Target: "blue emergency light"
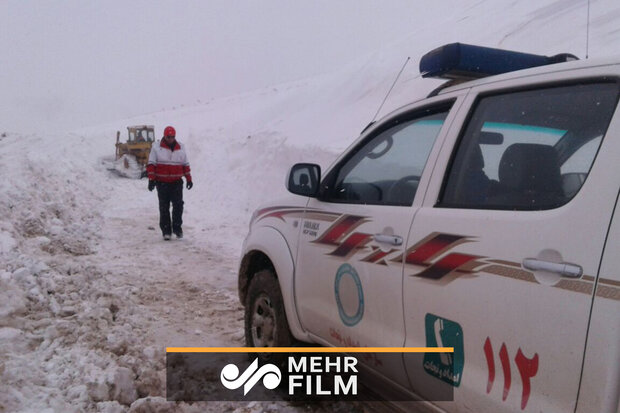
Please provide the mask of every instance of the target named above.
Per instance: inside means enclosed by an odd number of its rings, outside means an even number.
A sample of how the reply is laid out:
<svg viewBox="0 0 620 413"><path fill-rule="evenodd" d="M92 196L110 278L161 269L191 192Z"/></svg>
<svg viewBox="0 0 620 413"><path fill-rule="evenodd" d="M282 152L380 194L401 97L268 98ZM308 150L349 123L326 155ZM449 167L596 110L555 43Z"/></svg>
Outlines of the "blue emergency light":
<svg viewBox="0 0 620 413"><path fill-rule="evenodd" d="M431 51L422 57L419 64L422 77L449 79L468 80L530 68L579 59L575 55L565 53L553 56L545 56L457 43L453 43L442 46Z"/></svg>

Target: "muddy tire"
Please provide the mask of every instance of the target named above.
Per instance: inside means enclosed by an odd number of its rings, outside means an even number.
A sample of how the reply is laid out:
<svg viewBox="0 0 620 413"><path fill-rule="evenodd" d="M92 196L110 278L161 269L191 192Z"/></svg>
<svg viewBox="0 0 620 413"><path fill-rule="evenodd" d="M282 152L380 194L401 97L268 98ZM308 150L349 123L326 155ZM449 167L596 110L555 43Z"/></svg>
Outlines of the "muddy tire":
<svg viewBox="0 0 620 413"><path fill-rule="evenodd" d="M255 274L250 281L245 306L245 330L246 346L251 347L285 347L292 346L295 341L290 331L286 317L280 286L275 276L271 270L262 270Z"/></svg>

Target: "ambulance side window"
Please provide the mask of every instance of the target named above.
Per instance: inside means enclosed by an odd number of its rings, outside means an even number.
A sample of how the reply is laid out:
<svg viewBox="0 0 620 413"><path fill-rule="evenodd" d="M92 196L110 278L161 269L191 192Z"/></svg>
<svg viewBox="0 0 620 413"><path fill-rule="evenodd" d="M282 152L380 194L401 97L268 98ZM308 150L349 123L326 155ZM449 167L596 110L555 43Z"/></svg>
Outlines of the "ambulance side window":
<svg viewBox="0 0 620 413"><path fill-rule="evenodd" d="M585 181L593 163L618 101L619 88L617 83L600 82L571 85L485 96L478 99L472 114L456 149L438 206L462 208L514 210L540 210L556 208L569 202L577 193Z"/></svg>
<svg viewBox="0 0 620 413"><path fill-rule="evenodd" d="M326 202L379 205L408 206L412 205L420 179L430 152L448 114L450 106L442 106L395 119L359 145L325 178L320 199Z"/></svg>

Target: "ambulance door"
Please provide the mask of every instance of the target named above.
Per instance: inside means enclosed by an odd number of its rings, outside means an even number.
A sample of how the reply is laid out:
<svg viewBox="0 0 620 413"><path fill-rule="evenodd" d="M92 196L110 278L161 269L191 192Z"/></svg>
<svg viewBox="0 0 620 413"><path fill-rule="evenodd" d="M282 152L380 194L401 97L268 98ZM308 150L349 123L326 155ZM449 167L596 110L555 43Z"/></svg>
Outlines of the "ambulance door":
<svg viewBox="0 0 620 413"><path fill-rule="evenodd" d="M435 145L447 122L454 100L444 101L412 109L391 118L376 126L335 165L322 181L322 193L319 198L310 200L303 220L298 252L295 281L295 298L301 323L316 340L332 346L399 347L403 345L405 336L403 314L402 289L402 260L394 259L402 255L415 209L422 200L420 195L429 178L425 166L432 163L438 152ZM368 360L369 365L403 385L407 384L402 359Z"/></svg>
<svg viewBox="0 0 620 413"><path fill-rule="evenodd" d="M565 84L545 83L520 89L516 80L484 86L470 93L471 107L466 123L440 155L427 195L414 220L405 253L404 302L407 346L453 346L454 354L428 354L423 358L407 358L406 365L413 391L423 394L430 383L454 388L454 402L441 406L450 411L496 411L569 412L575 410L594 286L619 186L599 183L617 182L618 146L612 140L620 135L619 116L611 123L618 99L618 83L602 76L594 79L567 80Z"/></svg>

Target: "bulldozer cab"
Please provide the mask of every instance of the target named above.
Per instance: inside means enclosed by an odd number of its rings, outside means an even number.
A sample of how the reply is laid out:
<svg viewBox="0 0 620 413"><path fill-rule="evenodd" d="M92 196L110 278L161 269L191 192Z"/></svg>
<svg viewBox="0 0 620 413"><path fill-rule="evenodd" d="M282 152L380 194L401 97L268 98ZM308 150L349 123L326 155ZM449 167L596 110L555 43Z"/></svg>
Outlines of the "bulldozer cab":
<svg viewBox="0 0 620 413"><path fill-rule="evenodd" d="M155 140L154 125L136 125L127 127L128 133L128 137L125 143L120 142L120 131L117 132L116 141L116 168L121 175L134 178L138 178L146 176L146 168L152 144Z"/></svg>
<svg viewBox="0 0 620 413"><path fill-rule="evenodd" d="M154 127L151 125L140 125L138 126L130 126L126 129L128 129L128 142L154 142L155 138L154 137Z"/></svg>

